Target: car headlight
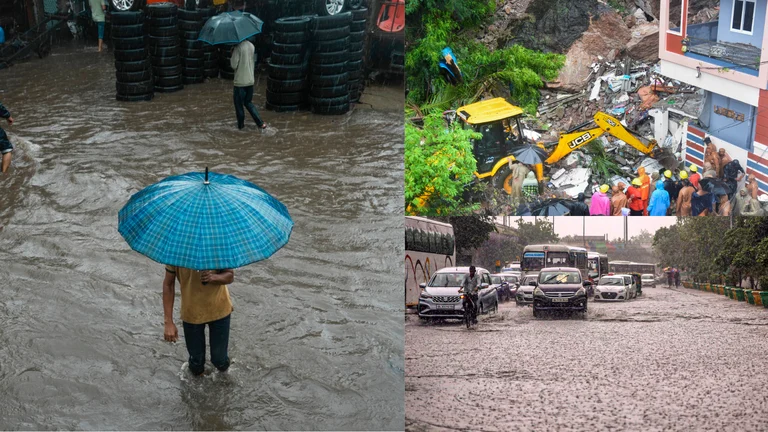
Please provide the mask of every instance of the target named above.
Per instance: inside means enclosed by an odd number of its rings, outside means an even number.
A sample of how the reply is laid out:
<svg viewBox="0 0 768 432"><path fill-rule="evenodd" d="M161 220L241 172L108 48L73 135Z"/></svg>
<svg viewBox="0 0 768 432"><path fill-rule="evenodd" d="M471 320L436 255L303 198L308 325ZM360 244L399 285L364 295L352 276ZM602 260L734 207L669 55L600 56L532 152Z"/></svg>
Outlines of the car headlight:
<svg viewBox="0 0 768 432"><path fill-rule="evenodd" d="M420 297L423 298L432 298L433 296L425 291L423 291L420 293Z"/></svg>
<svg viewBox="0 0 768 432"><path fill-rule="evenodd" d="M586 293L586 291L584 287L581 287L578 291L574 293L574 296L585 295Z"/></svg>
<svg viewBox="0 0 768 432"><path fill-rule="evenodd" d="M543 291L542 291L538 286L534 288L533 293L534 295L543 296L545 295Z"/></svg>
<svg viewBox="0 0 768 432"><path fill-rule="evenodd" d="M595 288L594 292L596 293L594 294L600 294L601 292L600 288Z"/></svg>

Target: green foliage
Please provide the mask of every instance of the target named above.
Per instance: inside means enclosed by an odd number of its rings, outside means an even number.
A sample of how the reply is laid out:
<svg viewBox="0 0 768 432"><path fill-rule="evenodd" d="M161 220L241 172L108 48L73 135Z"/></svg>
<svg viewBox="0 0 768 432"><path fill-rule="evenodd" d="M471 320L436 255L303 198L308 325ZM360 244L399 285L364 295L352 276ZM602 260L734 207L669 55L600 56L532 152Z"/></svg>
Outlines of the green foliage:
<svg viewBox="0 0 768 432"><path fill-rule="evenodd" d="M593 141L586 146L589 154L592 156L591 165L592 171L599 174L602 179L607 180L614 175L622 175L621 167L615 162L613 160L611 156L607 154L603 145L597 141Z"/></svg>
<svg viewBox="0 0 768 432"><path fill-rule="evenodd" d="M424 126L420 128L410 122L406 122L405 133L405 204L408 214L429 215L452 215L466 213L475 210L477 206L468 206L460 200L466 184L473 180L476 167L476 162L472 154L471 138L480 138L480 133L462 129L455 123L448 127L440 114L436 113L424 117Z"/></svg>
<svg viewBox="0 0 768 432"><path fill-rule="evenodd" d="M480 246L489 239L490 233L495 232L496 229L491 216L482 214L474 214L467 216L457 216L446 218L440 218L453 225L455 240L456 250L460 252L470 250Z"/></svg>

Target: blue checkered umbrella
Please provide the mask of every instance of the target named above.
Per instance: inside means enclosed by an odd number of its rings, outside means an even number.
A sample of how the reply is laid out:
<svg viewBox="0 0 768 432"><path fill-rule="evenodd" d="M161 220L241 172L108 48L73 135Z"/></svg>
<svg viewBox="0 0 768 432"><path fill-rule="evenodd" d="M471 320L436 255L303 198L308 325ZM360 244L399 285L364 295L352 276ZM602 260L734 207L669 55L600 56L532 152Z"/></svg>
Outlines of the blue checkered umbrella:
<svg viewBox="0 0 768 432"><path fill-rule="evenodd" d="M288 242L294 224L285 206L258 186L230 175L208 172L207 167L205 173L195 172L169 177L134 194L119 212L118 231L133 249L160 263L198 270L210 270L240 267L268 258Z"/></svg>

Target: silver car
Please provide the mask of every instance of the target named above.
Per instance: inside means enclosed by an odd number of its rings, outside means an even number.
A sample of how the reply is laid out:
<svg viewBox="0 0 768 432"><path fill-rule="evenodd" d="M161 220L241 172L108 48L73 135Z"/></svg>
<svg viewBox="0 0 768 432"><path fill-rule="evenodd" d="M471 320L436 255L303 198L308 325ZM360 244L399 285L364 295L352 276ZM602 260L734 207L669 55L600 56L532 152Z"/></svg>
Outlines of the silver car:
<svg viewBox="0 0 768 432"><path fill-rule="evenodd" d="M464 315L463 301L459 292L465 276L469 274L469 267L446 267L435 272L428 283L421 284L421 291L418 308L418 314L421 319L442 318L452 318L463 319ZM478 294L478 303L479 313L487 313L498 309L498 298L495 287L491 286L490 272L483 268L477 267L476 271L481 279L481 285Z"/></svg>
<svg viewBox="0 0 768 432"><path fill-rule="evenodd" d="M625 301L629 299L631 287L627 285L624 277L620 275L604 275L599 280L594 292L594 301Z"/></svg>
<svg viewBox="0 0 768 432"><path fill-rule="evenodd" d="M655 287L655 278L653 274L643 274L642 273L641 278L642 287Z"/></svg>
<svg viewBox="0 0 768 432"><path fill-rule="evenodd" d="M517 291L516 290L515 298L517 306L524 306L528 305L533 304L533 292L537 283L538 277L538 272L536 273L529 273L524 276Z"/></svg>

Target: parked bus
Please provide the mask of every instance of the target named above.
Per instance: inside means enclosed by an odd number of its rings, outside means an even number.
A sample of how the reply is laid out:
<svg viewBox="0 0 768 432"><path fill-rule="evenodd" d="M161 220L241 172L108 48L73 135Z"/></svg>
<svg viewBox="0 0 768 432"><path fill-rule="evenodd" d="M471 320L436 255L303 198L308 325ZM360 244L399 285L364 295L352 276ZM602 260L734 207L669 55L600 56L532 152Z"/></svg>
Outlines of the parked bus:
<svg viewBox="0 0 768 432"><path fill-rule="evenodd" d="M405 298L406 306L418 306L420 291L419 284L428 282L434 272L445 267L451 267L455 265L455 239L452 225L420 217L405 216Z"/></svg>
<svg viewBox="0 0 768 432"><path fill-rule="evenodd" d="M524 274L535 272L539 272L542 268L551 267L574 267L579 269L582 275L584 281L589 281L587 252L586 248L555 244L550 245L529 245L524 248L521 267Z"/></svg>
<svg viewBox="0 0 768 432"><path fill-rule="evenodd" d="M627 273L650 274L656 275L657 273L655 264L645 263L639 263L628 261L610 261L609 263L610 271L614 273Z"/></svg>
<svg viewBox="0 0 768 432"><path fill-rule="evenodd" d="M607 255L595 252L588 252L588 259L589 277L594 283L603 275L609 273L609 263Z"/></svg>

